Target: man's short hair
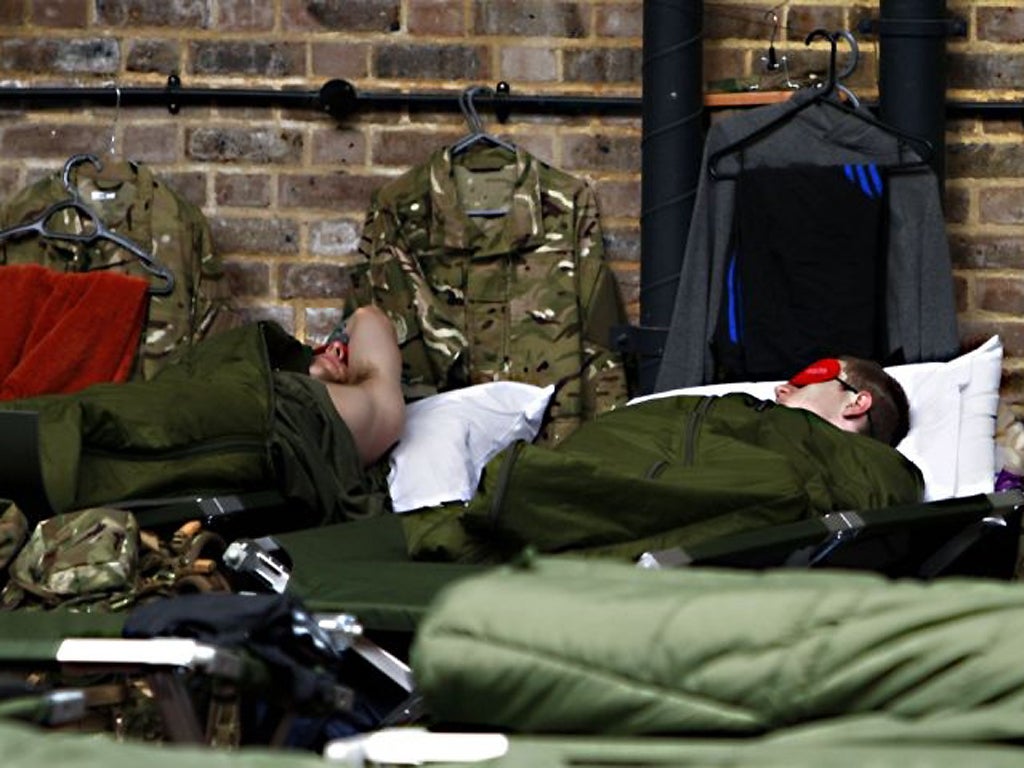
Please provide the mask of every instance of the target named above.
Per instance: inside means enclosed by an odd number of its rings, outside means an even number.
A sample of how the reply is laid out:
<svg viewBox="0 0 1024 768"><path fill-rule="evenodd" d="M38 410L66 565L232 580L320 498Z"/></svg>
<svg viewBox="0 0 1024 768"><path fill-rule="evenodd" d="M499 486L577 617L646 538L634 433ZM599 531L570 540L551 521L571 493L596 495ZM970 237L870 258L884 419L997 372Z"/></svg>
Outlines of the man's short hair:
<svg viewBox="0 0 1024 768"><path fill-rule="evenodd" d="M894 447L906 436L910 429L909 403L905 392L901 385L876 362L860 358L844 356L840 358L844 365L844 378L853 386L859 390L868 390L872 396L872 406L870 410L870 422L874 437Z"/></svg>

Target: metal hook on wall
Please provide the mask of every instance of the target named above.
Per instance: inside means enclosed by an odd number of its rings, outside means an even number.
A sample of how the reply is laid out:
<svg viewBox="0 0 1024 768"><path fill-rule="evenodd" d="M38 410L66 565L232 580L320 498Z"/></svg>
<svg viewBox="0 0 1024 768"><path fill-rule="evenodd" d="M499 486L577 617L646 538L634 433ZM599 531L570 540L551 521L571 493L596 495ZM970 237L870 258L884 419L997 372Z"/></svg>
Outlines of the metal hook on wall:
<svg viewBox="0 0 1024 768"><path fill-rule="evenodd" d="M121 108L121 87L115 83L114 87L115 91L115 112L111 130L109 154L114 157L117 153L117 132Z"/></svg>
<svg viewBox="0 0 1024 768"><path fill-rule="evenodd" d="M767 56L762 58L768 71L775 71L780 67L775 47L775 43L779 29L780 22L777 14L773 8L765 13L765 18L771 21L772 25L768 48L767 51Z"/></svg>

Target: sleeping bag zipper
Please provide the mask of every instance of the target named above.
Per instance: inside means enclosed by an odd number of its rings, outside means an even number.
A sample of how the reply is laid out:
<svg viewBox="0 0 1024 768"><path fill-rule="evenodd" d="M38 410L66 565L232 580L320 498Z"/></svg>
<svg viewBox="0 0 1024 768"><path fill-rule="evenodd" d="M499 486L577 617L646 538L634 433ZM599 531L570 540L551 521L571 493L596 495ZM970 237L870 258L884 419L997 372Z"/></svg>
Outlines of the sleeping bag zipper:
<svg viewBox="0 0 1024 768"><path fill-rule="evenodd" d="M718 398L713 395L703 396L690 415L685 430L683 448L684 452L682 462L684 466L690 466L695 462L696 444L700 428L708 412Z"/></svg>
<svg viewBox="0 0 1024 768"><path fill-rule="evenodd" d="M216 453L231 453L254 452L263 453L266 449L266 442L259 438L219 438L203 441L186 446L160 450L131 452L90 447L83 447L81 455L103 458L115 458L119 460L144 462L186 458Z"/></svg>

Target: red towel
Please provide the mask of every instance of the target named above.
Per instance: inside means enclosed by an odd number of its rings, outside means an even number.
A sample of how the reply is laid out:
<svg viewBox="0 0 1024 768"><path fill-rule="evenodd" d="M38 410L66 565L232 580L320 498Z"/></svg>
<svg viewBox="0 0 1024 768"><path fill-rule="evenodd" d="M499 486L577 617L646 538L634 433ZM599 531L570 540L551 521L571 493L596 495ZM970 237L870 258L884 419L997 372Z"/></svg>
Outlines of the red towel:
<svg viewBox="0 0 1024 768"><path fill-rule="evenodd" d="M36 265L9 265L0 267L0 401L44 394L74 392L96 383L125 381L131 373L148 307L147 280L109 272L61 273Z"/></svg>

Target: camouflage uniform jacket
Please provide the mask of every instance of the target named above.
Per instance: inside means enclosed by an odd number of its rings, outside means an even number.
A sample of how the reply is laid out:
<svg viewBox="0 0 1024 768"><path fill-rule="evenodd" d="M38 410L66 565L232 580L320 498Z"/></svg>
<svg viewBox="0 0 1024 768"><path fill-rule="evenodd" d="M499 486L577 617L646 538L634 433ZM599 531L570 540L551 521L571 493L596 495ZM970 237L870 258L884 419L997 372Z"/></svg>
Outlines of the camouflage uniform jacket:
<svg viewBox="0 0 1024 768"><path fill-rule="evenodd" d="M375 192L359 248L367 261L353 273L353 297L358 304L375 303L386 311L396 326L403 355L406 394L424 394L492 380L510 380L558 386L543 439L556 443L582 422L626 400L626 375L620 357L609 349L611 327L624 321L616 283L605 262L596 198L589 185L517 149L514 160L504 148L479 148L463 154L454 163L447 147L437 150L428 161ZM484 211L469 213L472 198Z"/></svg>
<svg viewBox="0 0 1024 768"><path fill-rule="evenodd" d="M219 259L214 255L209 224L201 211L160 180L145 165L107 160L101 172L87 164L75 167L74 177L79 199L111 230L139 245L175 275L175 288L169 296L151 295L135 377L149 379L164 365L175 350L190 346L206 335L238 324L228 308L229 287ZM0 264L39 264L61 271L85 271L95 269L111 269L145 278L160 286L163 281L144 270L136 258L116 244L99 238L88 244L26 234L0 242ZM70 200L59 173L42 179L14 195L0 209L0 226L3 230L35 220L52 204ZM88 234L90 223L69 208L54 214L46 224L48 230Z"/></svg>

